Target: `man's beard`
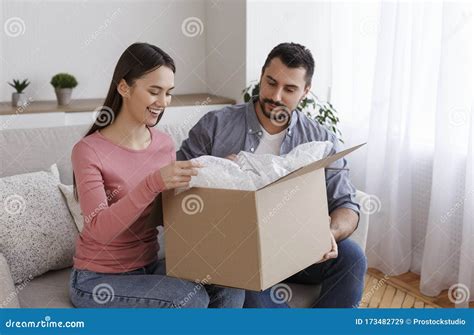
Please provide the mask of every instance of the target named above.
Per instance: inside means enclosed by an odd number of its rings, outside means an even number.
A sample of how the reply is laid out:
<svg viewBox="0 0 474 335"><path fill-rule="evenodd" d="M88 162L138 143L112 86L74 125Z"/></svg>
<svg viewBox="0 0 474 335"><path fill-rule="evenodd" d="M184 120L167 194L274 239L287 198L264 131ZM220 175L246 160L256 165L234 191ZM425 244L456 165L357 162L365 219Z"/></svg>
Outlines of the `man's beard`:
<svg viewBox="0 0 474 335"><path fill-rule="evenodd" d="M271 121L271 123L277 126L286 126L289 124L291 117L291 110L286 106L280 102L276 102L270 99L264 98L262 99L259 97L258 101L263 114ZM267 111L265 107L272 104L276 106L272 111Z"/></svg>

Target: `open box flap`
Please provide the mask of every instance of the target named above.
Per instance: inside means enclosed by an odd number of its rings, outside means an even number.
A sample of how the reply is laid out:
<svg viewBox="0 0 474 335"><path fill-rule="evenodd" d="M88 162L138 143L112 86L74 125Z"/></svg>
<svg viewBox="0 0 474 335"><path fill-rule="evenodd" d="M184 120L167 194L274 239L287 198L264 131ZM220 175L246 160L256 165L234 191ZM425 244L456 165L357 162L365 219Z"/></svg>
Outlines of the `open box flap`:
<svg viewBox="0 0 474 335"><path fill-rule="evenodd" d="M322 159L302 167L290 173L289 174L278 179L273 182L262 187L259 190L272 185L276 183L284 180L291 179L296 176L305 174L311 171L319 169L327 166L350 153L358 149L367 143L363 143L358 145L328 156Z"/></svg>

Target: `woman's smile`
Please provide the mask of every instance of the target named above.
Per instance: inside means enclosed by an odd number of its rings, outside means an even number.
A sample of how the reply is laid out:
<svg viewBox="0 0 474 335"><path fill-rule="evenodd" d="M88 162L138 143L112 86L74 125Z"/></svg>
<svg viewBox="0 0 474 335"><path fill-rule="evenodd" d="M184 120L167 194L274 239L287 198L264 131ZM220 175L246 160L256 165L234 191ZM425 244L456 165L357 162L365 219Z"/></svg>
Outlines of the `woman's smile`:
<svg viewBox="0 0 474 335"><path fill-rule="evenodd" d="M164 110L164 108L160 107L159 108L153 107L147 107L148 112L155 118L157 118Z"/></svg>

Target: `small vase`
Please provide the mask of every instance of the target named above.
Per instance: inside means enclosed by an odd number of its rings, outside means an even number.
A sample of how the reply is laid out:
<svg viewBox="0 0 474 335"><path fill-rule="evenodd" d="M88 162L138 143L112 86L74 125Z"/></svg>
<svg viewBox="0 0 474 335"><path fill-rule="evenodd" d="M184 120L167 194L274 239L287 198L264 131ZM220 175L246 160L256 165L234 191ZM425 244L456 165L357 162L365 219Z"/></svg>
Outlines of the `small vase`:
<svg viewBox="0 0 474 335"><path fill-rule="evenodd" d="M27 102L27 98L25 93L18 93L14 92L16 93L12 93L12 106L15 107L19 107L25 105Z"/></svg>
<svg viewBox="0 0 474 335"><path fill-rule="evenodd" d="M72 89L70 88L55 88L55 91L57 99L58 105L64 106L69 104L71 101Z"/></svg>

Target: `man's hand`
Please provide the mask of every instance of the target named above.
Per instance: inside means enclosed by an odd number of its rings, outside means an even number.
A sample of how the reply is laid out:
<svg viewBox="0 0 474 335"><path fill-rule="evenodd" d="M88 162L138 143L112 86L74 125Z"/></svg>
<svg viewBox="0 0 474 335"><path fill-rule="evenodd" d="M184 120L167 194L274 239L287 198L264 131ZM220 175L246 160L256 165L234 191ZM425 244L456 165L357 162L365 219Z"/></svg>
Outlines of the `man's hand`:
<svg viewBox="0 0 474 335"><path fill-rule="evenodd" d="M317 264L324 262L330 259L333 259L338 257L338 246L336 240L332 231L331 232L331 250L325 254L321 260L316 263ZM331 217L329 217L329 222L331 222Z"/></svg>
<svg viewBox="0 0 474 335"><path fill-rule="evenodd" d="M358 214L354 210L347 208L338 208L331 212L330 217L331 217L330 224L330 228L337 242L347 238L354 232L357 227L358 222L359 218Z"/></svg>

